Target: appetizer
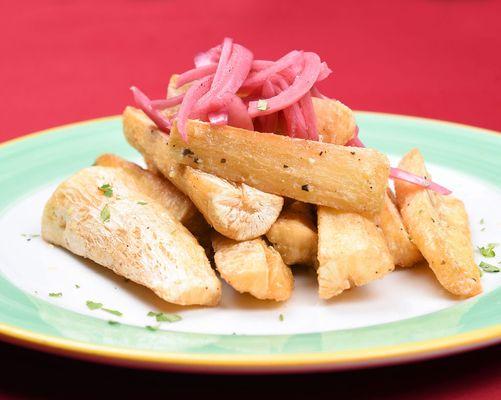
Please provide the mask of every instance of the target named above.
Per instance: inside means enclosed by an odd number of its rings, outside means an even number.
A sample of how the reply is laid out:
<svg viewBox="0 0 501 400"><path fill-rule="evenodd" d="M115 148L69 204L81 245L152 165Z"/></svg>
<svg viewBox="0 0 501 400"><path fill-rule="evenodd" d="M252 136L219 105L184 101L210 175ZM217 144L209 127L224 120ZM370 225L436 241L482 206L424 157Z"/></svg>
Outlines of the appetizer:
<svg viewBox="0 0 501 400"><path fill-rule="evenodd" d="M340 101L328 98L319 91L317 84L331 75L331 69L316 53L294 50L275 61L256 59L250 50L226 37L223 43L195 56L193 68L170 77L166 99L151 100L136 87L131 87L135 106L127 106L123 113L123 130L126 140L143 156L147 169L111 154L101 155L93 167L82 170L58 187L46 206L43 218L43 238L91 260L153 290L163 300L177 304L216 305L221 297L221 284L216 273L233 289L262 300L287 301L294 288L293 265L300 264L316 269L319 298L330 299L353 287L365 285L390 273L396 266L409 267L426 260L444 289L458 296L472 296L481 292L480 273L474 261L467 214L461 201L452 197L449 190L431 180L418 150L413 150L404 157L398 168L391 168L386 155L375 149L366 148L361 140L353 112ZM389 188L389 178L395 181L396 197Z"/></svg>
<svg viewBox="0 0 501 400"><path fill-rule="evenodd" d="M124 277L149 288L163 299L174 304L187 305L214 305L218 303L221 295L221 285L209 262L203 249L192 234L177 220L161 202L145 194L141 187L131 183L130 175L119 168L111 168L94 166L83 169L60 185L46 204L42 220L42 236L48 242L61 246L78 255L90 259Z"/></svg>

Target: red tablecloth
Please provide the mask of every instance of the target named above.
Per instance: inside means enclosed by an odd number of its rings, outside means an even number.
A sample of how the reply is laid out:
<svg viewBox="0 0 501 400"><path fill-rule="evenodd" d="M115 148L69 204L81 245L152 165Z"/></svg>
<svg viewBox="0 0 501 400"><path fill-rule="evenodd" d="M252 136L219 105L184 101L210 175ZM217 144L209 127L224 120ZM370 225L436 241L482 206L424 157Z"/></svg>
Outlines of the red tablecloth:
<svg viewBox="0 0 501 400"><path fill-rule="evenodd" d="M254 50L257 57L276 58L292 48L316 50L334 70L334 77L322 85L323 91L356 109L408 114L444 119L501 130L501 1L490 0L324 1L305 0L297 1L224 0L214 1L84 1L3 1L0 5L0 141L52 126L121 112L130 99L129 86L135 84L154 97L163 96L170 73L187 69L194 53L220 42L226 34ZM500 347L463 356L419 365L313 378L262 379L266 384L277 382L285 396L288 387L308 395L324 392L336 397L353 390L354 398L363 394L393 398L501 398ZM9 365L9 372L0 379L0 387L10 388L20 396L37 393L37 384L48 390L52 381L56 392L60 386L74 394L84 387L96 387L92 374L99 373L101 383L112 382L115 394L133 384L144 385L149 393L154 388L167 395L180 384L201 394L227 379L165 377L160 374L140 373L105 367L97 367L29 352L2 345L0 349L4 366ZM253 380L232 380L251 389ZM191 384L197 379L201 382L199 386ZM241 391L233 386L236 395Z"/></svg>

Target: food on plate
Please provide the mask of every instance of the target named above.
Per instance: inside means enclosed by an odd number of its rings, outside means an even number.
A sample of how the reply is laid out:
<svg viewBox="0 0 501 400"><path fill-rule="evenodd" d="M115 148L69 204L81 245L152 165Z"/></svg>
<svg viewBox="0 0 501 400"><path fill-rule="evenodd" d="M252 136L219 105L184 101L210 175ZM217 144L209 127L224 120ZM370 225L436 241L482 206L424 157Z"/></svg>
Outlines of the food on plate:
<svg viewBox="0 0 501 400"><path fill-rule="evenodd" d="M423 260L423 256L411 240L410 236L403 223L402 218L393 199L393 193L390 192L386 194L381 212L375 218L376 223L382 230L389 250L392 256L394 264L401 267L410 267Z"/></svg>
<svg viewBox="0 0 501 400"><path fill-rule="evenodd" d="M294 284L294 280L291 270L283 261L280 255L272 246L268 246L262 238L245 241L234 241L216 233L213 235L214 259L217 269L223 279L238 292L249 293L259 299L268 300L285 301L291 296Z"/></svg>
<svg viewBox="0 0 501 400"><path fill-rule="evenodd" d="M450 196L449 190L430 179L417 149L406 155L398 168L390 167L387 156L377 150L364 147L352 110L339 101L327 97L319 91L318 84L330 76L332 70L316 53L294 50L275 61L257 59L250 50L226 37L222 44L194 56L195 67L170 77L166 98L152 100L136 87L131 88L136 108L128 105L123 112L123 129L126 140L143 155L147 170L110 153L99 157L94 167L84 169L59 186L46 206L43 219L43 237L48 241L95 261L132 280L150 288L164 300L177 304L216 305L221 297L221 285L216 272L235 290L265 300L285 301L291 297L294 283L290 265L302 264L316 268L320 298L329 299L352 287L365 285L388 274L396 266L409 267L426 258L442 285L456 295L471 296L481 292L479 271L474 261L467 215L462 202ZM395 182L397 205L388 185L390 178Z"/></svg>
<svg viewBox="0 0 501 400"><path fill-rule="evenodd" d="M340 101L324 97L320 98L316 97L311 98L316 119L316 123L319 135L319 141L343 145L355 136L357 127L354 115L352 110ZM190 88L190 83L179 87L177 85L179 75L174 74L171 78L168 86L167 97L171 98L182 95ZM179 109L179 105L164 110L165 116L170 119ZM283 133L287 127L277 125L277 131Z"/></svg>
<svg viewBox="0 0 501 400"><path fill-rule="evenodd" d="M128 174L131 180L128 185L133 185L142 193L156 200L168 210L174 218L178 220L189 229L198 231L203 223L203 219L198 210L190 199L180 191L169 181L148 170L143 169L138 165L113 154L103 154L96 159L95 165L106 167L119 168Z"/></svg>
<svg viewBox="0 0 501 400"><path fill-rule="evenodd" d="M283 261L288 265L292 265L299 264L313 266L317 265L317 254L318 240L315 211L311 205L302 202L294 201L286 207L276 221L266 233L266 237L282 257Z"/></svg>
<svg viewBox="0 0 501 400"><path fill-rule="evenodd" d="M152 127L142 112L128 107L124 113L124 132L128 141L148 159L171 181L192 200L212 227L222 234L236 240L249 240L265 234L278 217L283 205L282 197L260 191L245 184L237 184L189 167L177 164L172 159L167 149L168 139L164 134Z"/></svg>
<svg viewBox="0 0 501 400"><path fill-rule="evenodd" d="M394 264L383 235L372 220L358 214L340 211L320 206L318 210L318 268L319 296L324 299L328 299L338 295L342 292L355 286L362 286L376 279L381 278L394 269Z"/></svg>
<svg viewBox="0 0 501 400"><path fill-rule="evenodd" d="M122 169L94 166L81 170L60 185L46 204L42 220L42 236L46 241L65 248L78 255L90 259L124 277L149 288L163 299L174 304L187 305L217 305L221 295L221 284L211 267L203 249L189 231L157 200L145 194L142 185L133 185L130 175Z"/></svg>
<svg viewBox="0 0 501 400"><path fill-rule="evenodd" d="M186 143L175 124L171 131L168 143L168 155L175 161L238 183L245 183L265 192L289 197L304 202L328 206L348 211L375 214L380 211L387 186L389 167L387 157L376 150L353 148L327 143L241 129L228 126L214 126L203 121L189 120L185 125Z"/></svg>
<svg viewBox="0 0 501 400"><path fill-rule="evenodd" d="M404 223L409 231L413 242L421 252L442 286L455 295L467 297L474 296L482 291L479 268L475 263L467 214L461 201L450 196L445 196L431 190L427 190L401 180L395 182L396 195ZM424 159L418 149L413 149L403 157L399 165L401 170L417 175L427 181L431 180L424 163Z"/></svg>

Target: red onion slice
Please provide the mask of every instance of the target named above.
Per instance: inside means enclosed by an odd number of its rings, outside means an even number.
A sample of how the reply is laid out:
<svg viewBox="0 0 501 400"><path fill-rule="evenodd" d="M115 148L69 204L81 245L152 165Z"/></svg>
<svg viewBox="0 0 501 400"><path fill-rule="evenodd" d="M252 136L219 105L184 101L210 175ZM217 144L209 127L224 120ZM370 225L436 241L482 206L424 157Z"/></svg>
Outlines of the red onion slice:
<svg viewBox="0 0 501 400"><path fill-rule="evenodd" d="M176 96L166 99L152 100L150 103L153 109L161 110L175 106L181 103L184 97L184 93L180 95Z"/></svg>
<svg viewBox="0 0 501 400"><path fill-rule="evenodd" d="M444 195L448 195L452 193L452 191L434 182L422 177L408 172L401 169L392 167L390 170L390 178L403 180L410 183L418 185L424 188L432 190L440 194Z"/></svg>
<svg viewBox="0 0 501 400"><path fill-rule="evenodd" d="M249 103L249 113L252 118L259 116L266 115L282 110L298 102L311 88L317 80L321 66L320 58L314 53L307 52L303 54L304 62L304 66L302 70L288 89L283 91L276 96L266 101L266 108L262 107L258 108L258 102L254 101Z"/></svg>
<svg viewBox="0 0 501 400"><path fill-rule="evenodd" d="M309 92L308 92L300 99L299 103L304 117L308 139L310 140L319 141L319 133L318 135L316 116L313 106L311 96Z"/></svg>
<svg viewBox="0 0 501 400"><path fill-rule="evenodd" d="M203 66L189 70L179 75L177 80L176 87L177 88L181 87L187 83L200 79L216 72L217 64L209 64L204 66Z"/></svg>
<svg viewBox="0 0 501 400"><path fill-rule="evenodd" d="M251 76L245 80L242 86L244 88L250 88L262 85L270 76L279 72L287 68L293 64L298 62L302 56L303 52L295 50L293 50L275 62L271 65L258 71Z"/></svg>
<svg viewBox="0 0 501 400"><path fill-rule="evenodd" d="M184 97L179 110L177 119L178 123L178 128L180 133L182 137L185 141L187 140L186 127L186 123L189 117L193 117L192 116L193 107L200 98L209 91L213 78L211 75L199 81L195 82L189 89L186 93Z"/></svg>
<svg viewBox="0 0 501 400"><path fill-rule="evenodd" d="M151 105L151 100L141 91L137 87L133 86L129 89L133 92L132 93L137 106L155 123L160 130L166 133L170 133L171 123L168 119L163 116L158 110L154 109Z"/></svg>
<svg viewBox="0 0 501 400"><path fill-rule="evenodd" d="M224 111L219 111L217 112L213 112L208 114L208 118L210 123L213 125L228 125L228 113Z"/></svg>

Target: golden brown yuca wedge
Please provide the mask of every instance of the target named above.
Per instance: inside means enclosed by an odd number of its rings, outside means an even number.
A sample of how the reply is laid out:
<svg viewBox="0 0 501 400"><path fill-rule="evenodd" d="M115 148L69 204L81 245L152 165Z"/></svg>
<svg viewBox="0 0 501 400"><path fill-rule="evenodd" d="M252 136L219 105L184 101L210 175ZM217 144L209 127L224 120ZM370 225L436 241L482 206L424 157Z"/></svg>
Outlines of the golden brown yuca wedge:
<svg viewBox="0 0 501 400"><path fill-rule="evenodd" d="M272 247L267 245L262 238L242 242L234 241L216 233L213 237L214 258L217 269L222 277L228 284L241 293L249 293L259 299L281 301L287 300L292 293L294 282L290 269L283 261L279 253Z"/></svg>
<svg viewBox="0 0 501 400"><path fill-rule="evenodd" d="M475 263L468 222L468 218L462 202L450 196L444 196L430 190L423 189L419 186L396 180L395 184L397 200L404 223L411 236L413 242L421 252L443 287L453 294L464 297L474 296L482 291L479 269ZM426 170L422 155L416 148L405 155L399 164L399 168L417 175L432 179Z"/></svg>
<svg viewBox="0 0 501 400"><path fill-rule="evenodd" d="M317 255L318 239L316 223L311 205L304 203L295 201L285 208L279 217L266 234L268 239L276 250L280 253L284 262L288 265L302 264L312 266L317 265Z"/></svg>
<svg viewBox="0 0 501 400"><path fill-rule="evenodd" d="M171 131L168 148L169 155L173 160L238 183L245 183L265 192L290 197L300 201L327 206L343 210L368 214L377 214L381 209L389 174L389 165L387 157L376 150L363 148L354 148L300 139L294 139L284 136L245 130L228 126L212 126L208 123L192 120L187 123L187 144L181 137L175 125Z"/></svg>
<svg viewBox="0 0 501 400"><path fill-rule="evenodd" d="M148 160L148 164L153 164L175 185L190 198L211 225L220 233L235 240L246 240L256 238L266 233L270 227L279 216L284 200L279 196L268 194L250 187L244 184L234 184L228 181L192 168L180 165L172 160L167 149L169 137L158 131L152 121L140 111L127 106L123 116L124 132L125 136L131 145L137 149Z"/></svg>
<svg viewBox="0 0 501 400"><path fill-rule="evenodd" d="M331 99L312 98L314 110L317 118L317 127L320 137L320 141L341 145L343 145L355 136L356 124L354 115L351 109L339 101Z"/></svg>
<svg viewBox="0 0 501 400"><path fill-rule="evenodd" d="M355 136L356 125L355 118L352 110L338 100L323 98L312 98L313 106L317 119L317 127L320 137L320 141L343 145ZM176 87L177 83L178 75L173 74L169 82L167 93L168 98L177 96L186 92L191 85L187 84L179 88ZM178 110L180 106L176 106L164 111L168 117L175 114Z"/></svg>
<svg viewBox="0 0 501 400"><path fill-rule="evenodd" d="M394 269L393 261L382 233L370 219L353 213L342 212L326 207L318 207L318 257L319 265L317 270L319 285L319 296L324 299L328 299L354 286L361 286L382 277Z"/></svg>
<svg viewBox="0 0 501 400"><path fill-rule="evenodd" d="M60 185L46 204L42 221L42 236L47 241L65 248L78 255L92 260L137 283L148 287L163 299L169 302L182 305L214 305L218 303L221 295L221 284L211 267L203 249L189 231L167 211L161 203L139 191L131 183L130 175L120 168L96 167L85 168Z"/></svg>
<svg viewBox="0 0 501 400"><path fill-rule="evenodd" d="M162 205L170 212L172 216L178 220L190 230L200 231L202 225L206 224L193 202L184 194L180 191L168 180L142 168L137 164L130 162L112 154L104 154L96 159L95 165L106 167L119 168L128 174L131 180L128 185L134 185L137 191L143 193L147 196L151 197Z"/></svg>
<svg viewBox="0 0 501 400"><path fill-rule="evenodd" d="M256 238L266 233L279 216L283 205L283 197L262 192L244 184L238 185L199 170L194 169L188 166L181 166L171 171L169 177L173 182L184 189L186 193L202 213L215 230L229 238L236 240L247 240Z"/></svg>
<svg viewBox="0 0 501 400"><path fill-rule="evenodd" d="M408 233L404 225L400 214L389 194L385 196L383 207L381 211L375 218L375 222L382 230L387 244L395 265L403 267L409 267L423 260L423 256L417 248L412 242Z"/></svg>

